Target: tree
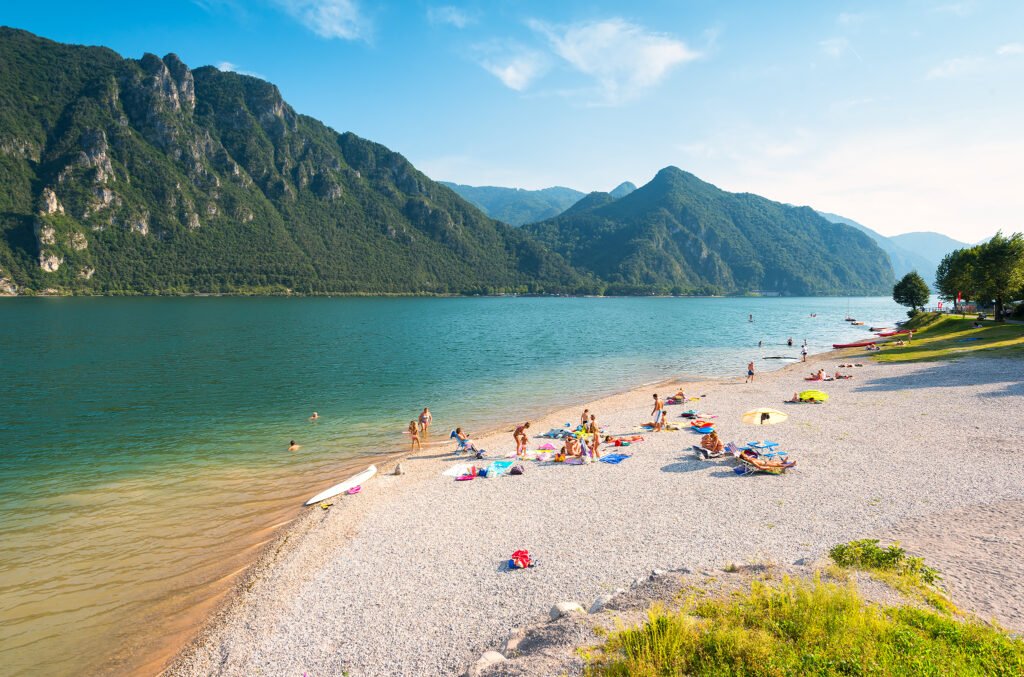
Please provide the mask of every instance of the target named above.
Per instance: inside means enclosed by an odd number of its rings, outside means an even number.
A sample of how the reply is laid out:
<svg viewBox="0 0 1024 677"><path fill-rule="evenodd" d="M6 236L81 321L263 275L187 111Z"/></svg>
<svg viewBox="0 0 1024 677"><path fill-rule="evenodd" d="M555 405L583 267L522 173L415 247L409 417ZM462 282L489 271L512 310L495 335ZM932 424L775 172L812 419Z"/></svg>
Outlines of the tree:
<svg viewBox="0 0 1024 677"><path fill-rule="evenodd" d="M910 307L913 311L926 305L930 296L930 289L922 277L915 271L910 271L893 287L893 298L898 304Z"/></svg>
<svg viewBox="0 0 1024 677"><path fill-rule="evenodd" d="M1003 306L1006 301L1020 298L1024 293L1024 235L1016 233L1009 237L1004 236L1000 231L989 241L977 247L978 251L977 257L978 265L974 268L979 298L984 300L993 299L995 306L994 312L997 321L1003 321Z"/></svg>
<svg viewBox="0 0 1024 677"><path fill-rule="evenodd" d="M955 301L959 296L963 299L975 299L975 269L978 263L977 247L954 250L944 257L937 268L935 280L935 287L940 297L949 301Z"/></svg>

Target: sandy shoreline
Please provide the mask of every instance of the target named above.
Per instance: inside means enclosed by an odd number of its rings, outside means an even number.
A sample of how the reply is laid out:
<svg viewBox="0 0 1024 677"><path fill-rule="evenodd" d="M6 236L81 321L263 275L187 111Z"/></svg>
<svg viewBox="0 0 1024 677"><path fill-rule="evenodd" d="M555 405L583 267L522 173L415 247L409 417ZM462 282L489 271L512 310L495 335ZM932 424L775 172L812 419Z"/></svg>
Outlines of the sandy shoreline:
<svg viewBox="0 0 1024 677"><path fill-rule="evenodd" d="M944 364L903 365L877 364L856 353L824 354L760 377L750 386L737 379L687 383L687 393L708 395L699 408L717 415L724 439L755 439L755 430L737 423L742 410L765 405L787 410L792 420L766 432L792 450L801 471L787 477L735 477L728 466L699 462L685 449L697 439L689 432L647 435L647 441L629 448L634 456L621 464L575 467L528 465L525 476L457 483L439 473L457 460L436 447L405 458L406 476L376 478L362 495L337 502L329 511L312 509L284 529L242 578L199 636L174 659L166 674L276 674L290 672L372 674L449 674L459 672L483 650L498 643L512 626L533 622L555 602L573 599L587 604L601 591L624 585L655 567L718 566L735 559L784 561L819 556L832 544L852 538L901 536L912 550L953 550L959 533L931 534L914 521L951 510L1020 499L1024 469L1006 459L1023 433L1018 417L1024 394L1003 382L1023 379L1020 362L976 359ZM675 379L591 401L587 405L614 434L634 432L650 410L650 393ZM834 398L824 406L783 406L780 401L803 387L802 375L819 362L832 368L848 354L866 364L852 381L823 384ZM955 594L996 597L972 606L984 615L1015 624L1021 611L968 570L949 588ZM518 547L528 547L542 562L537 569L512 573L499 571L499 563ZM534 433L577 419L582 406L555 411L533 423ZM970 410L975 439L943 437L943 429ZM513 450L511 435L501 429L476 441L493 453ZM999 537L1017 543L1007 524Z"/></svg>

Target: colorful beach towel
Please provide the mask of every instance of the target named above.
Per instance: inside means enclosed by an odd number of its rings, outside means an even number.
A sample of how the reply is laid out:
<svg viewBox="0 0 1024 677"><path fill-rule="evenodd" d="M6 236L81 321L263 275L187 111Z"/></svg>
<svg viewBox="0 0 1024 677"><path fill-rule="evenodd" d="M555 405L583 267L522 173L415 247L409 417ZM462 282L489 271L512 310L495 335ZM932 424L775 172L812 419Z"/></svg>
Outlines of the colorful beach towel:
<svg viewBox="0 0 1024 677"><path fill-rule="evenodd" d="M513 461L509 460L493 461L488 470L488 477L497 477L507 472L513 466Z"/></svg>
<svg viewBox="0 0 1024 677"><path fill-rule="evenodd" d="M604 456L599 460L603 463L614 464L619 464L624 460L629 458L629 455L621 454L616 453Z"/></svg>

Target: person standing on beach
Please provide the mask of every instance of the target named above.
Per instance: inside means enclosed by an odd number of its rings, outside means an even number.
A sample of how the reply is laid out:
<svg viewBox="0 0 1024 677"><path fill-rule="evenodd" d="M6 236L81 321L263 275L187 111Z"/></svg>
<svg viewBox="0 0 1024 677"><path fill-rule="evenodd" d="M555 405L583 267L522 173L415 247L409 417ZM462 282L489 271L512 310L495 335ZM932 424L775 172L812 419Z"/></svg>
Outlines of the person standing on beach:
<svg viewBox="0 0 1024 677"><path fill-rule="evenodd" d="M651 413L654 417L654 432L660 432L662 428L663 423L662 423L664 415L664 406L663 401L659 398L657 394L653 394L654 406Z"/></svg>
<svg viewBox="0 0 1024 677"><path fill-rule="evenodd" d="M747 377L745 383L753 382L755 374L754 363L753 361L749 361L747 367Z"/></svg>
<svg viewBox="0 0 1024 677"><path fill-rule="evenodd" d="M802 358L802 362L806 362L808 353L806 343L802 348L801 352Z"/></svg>
<svg viewBox="0 0 1024 677"><path fill-rule="evenodd" d="M580 424L584 429L588 424L591 417L590 414L589 409L584 409L581 418Z"/></svg>
<svg viewBox="0 0 1024 677"><path fill-rule="evenodd" d="M513 435L513 437L516 443L516 453L517 457L521 457L525 454L528 442L528 438L526 431L530 426L529 421L515 428Z"/></svg>
<svg viewBox="0 0 1024 677"><path fill-rule="evenodd" d="M429 408L425 407L419 416L419 427L422 432L426 433L432 421L432 415L429 410Z"/></svg>
<svg viewBox="0 0 1024 677"><path fill-rule="evenodd" d="M419 448L421 449L421 444L419 434L419 428L416 420L411 420L409 426L408 431L411 436L411 446L410 451Z"/></svg>
<svg viewBox="0 0 1024 677"><path fill-rule="evenodd" d="M591 448L593 457L595 460L600 458L599 448L600 444L600 435L598 426L596 422L596 418L592 413L589 418L588 431L592 438Z"/></svg>

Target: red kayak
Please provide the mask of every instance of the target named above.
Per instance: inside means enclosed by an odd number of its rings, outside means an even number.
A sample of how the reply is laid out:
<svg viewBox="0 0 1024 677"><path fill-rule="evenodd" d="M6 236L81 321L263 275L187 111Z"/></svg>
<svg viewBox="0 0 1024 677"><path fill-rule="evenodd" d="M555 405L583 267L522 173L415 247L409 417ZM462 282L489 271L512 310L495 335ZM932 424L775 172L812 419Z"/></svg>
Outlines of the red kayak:
<svg viewBox="0 0 1024 677"><path fill-rule="evenodd" d="M866 347L878 343L878 340L867 340L858 342L842 344L833 344L833 348L837 349L844 348Z"/></svg>
<svg viewBox="0 0 1024 677"><path fill-rule="evenodd" d="M881 337L886 337L899 335L912 334L914 331L907 329L899 329L901 330L887 331L876 334Z"/></svg>

